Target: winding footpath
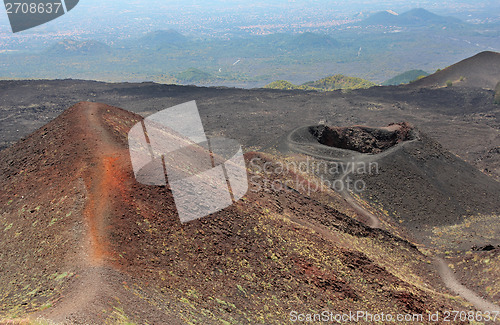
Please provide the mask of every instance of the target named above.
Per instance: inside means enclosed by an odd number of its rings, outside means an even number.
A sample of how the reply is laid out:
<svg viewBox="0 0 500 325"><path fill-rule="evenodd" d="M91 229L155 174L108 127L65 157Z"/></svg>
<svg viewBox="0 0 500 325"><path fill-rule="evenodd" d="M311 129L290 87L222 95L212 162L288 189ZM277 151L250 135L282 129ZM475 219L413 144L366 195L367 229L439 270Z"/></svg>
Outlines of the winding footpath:
<svg viewBox="0 0 500 325"><path fill-rule="evenodd" d="M77 261L81 270L78 279L59 303L42 314L43 318L63 324L79 323L94 324L87 317L102 309L103 304L116 290L110 283L109 278L115 272L111 266L114 258L108 239L108 220L113 211L112 198L117 196L118 192L115 179L117 172L117 165L120 160L118 154L120 152L109 132L102 123L102 109L97 103L80 103L77 112L79 118L78 122L86 128L85 136L90 150L92 165L86 166L86 170L81 177L85 189L86 203L83 213L85 218L86 230L83 235L80 252Z"/></svg>
<svg viewBox="0 0 500 325"><path fill-rule="evenodd" d="M336 158L320 153L325 151L325 146L318 143L304 143L292 140L294 133L302 131L309 126L297 128L286 137L287 147L292 151L304 154L311 157L331 162L347 164L355 157L356 162L364 163L366 164L375 162L397 150L406 144L418 140L413 140L401 143L381 153L375 155L359 154L354 154L350 153L347 158ZM445 286L454 293L460 296L473 305L480 311L500 311L500 307L489 301L481 297L474 292L463 285L457 280L453 271L443 259L439 257L434 257L434 264ZM345 189L338 191L355 212L367 220L366 224L372 228L380 228L381 223L378 217L357 203L352 194ZM346 177L352 173L348 170L337 178L344 184ZM343 149L335 149L336 153ZM317 153L314 149L318 149Z"/></svg>
<svg viewBox="0 0 500 325"><path fill-rule="evenodd" d="M500 307L484 299L471 290L464 286L456 279L453 271L449 267L447 263L441 258L435 256L435 263L442 279L445 285L452 291L474 305L478 309L484 312L487 311L500 311Z"/></svg>

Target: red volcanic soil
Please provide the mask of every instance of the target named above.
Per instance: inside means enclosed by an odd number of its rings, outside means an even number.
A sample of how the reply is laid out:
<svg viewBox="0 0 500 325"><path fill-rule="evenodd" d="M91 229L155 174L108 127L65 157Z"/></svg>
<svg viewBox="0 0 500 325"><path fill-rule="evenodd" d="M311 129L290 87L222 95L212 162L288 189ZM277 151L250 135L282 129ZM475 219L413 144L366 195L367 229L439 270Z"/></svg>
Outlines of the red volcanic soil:
<svg viewBox="0 0 500 325"><path fill-rule="evenodd" d="M117 209L126 205L128 192L126 181L131 176L125 172L129 166L124 166L124 161L127 161L129 154L125 148L118 146L112 135L103 125L102 120L116 119L116 116L112 116L96 104L89 103L81 111L82 124L87 124L91 126L88 135L90 142L95 144L96 151L93 158L95 168L90 169L84 178L88 192L88 201L84 212L89 228L89 237L91 245L91 262L99 264L105 259L116 259L111 250L106 234L106 228L110 225L105 222ZM131 122L131 116L123 121ZM113 127L120 128L118 123ZM119 120L109 121L119 123Z"/></svg>
<svg viewBox="0 0 500 325"><path fill-rule="evenodd" d="M494 89L496 85L500 80L500 53L488 51L485 51L450 66L431 75L411 83L409 87L442 87L446 85L447 81L452 81L454 85L464 87L474 87L490 89Z"/></svg>
<svg viewBox="0 0 500 325"><path fill-rule="evenodd" d="M430 265L431 259L419 252L416 246L381 229L372 229L353 219L356 214L335 192L314 185L314 179L295 171L279 169L281 158L255 153L246 154L249 170L250 190L244 198L232 206L210 216L185 224L179 221L169 186L150 186L139 184L134 179L127 146L127 131L142 118L134 114L111 106L86 102L77 104L27 138L0 153L0 256L0 320L32 315L73 324L99 324L130 319L138 323L165 324L204 323L282 324L287 322L290 312L369 310L395 314L464 309L461 299L450 299L436 272Z"/></svg>
<svg viewBox="0 0 500 325"><path fill-rule="evenodd" d="M91 261L94 263L100 263L105 258L111 257L105 231L106 226L104 221L110 212L110 205L115 202L111 199L120 187L121 183L120 176L121 172L115 165L119 158L112 156L116 154L116 148L113 147L101 125L95 121L97 112L96 105L90 105L89 109L84 110L84 118L88 120L95 129L89 134L95 138L96 147L100 149L99 155L95 156L96 164L96 168L92 170L93 175L85 178L86 188L90 189L86 208L84 212L89 228L89 237L91 245Z"/></svg>
<svg viewBox="0 0 500 325"><path fill-rule="evenodd" d="M0 174L3 221L12 227L2 234L2 279L0 289L3 294L1 318L18 316L18 312L30 313L44 310L42 314L54 320L85 324L101 324L108 315L102 311L110 308L114 299L119 297L137 309L151 312L148 306L127 294L119 282L128 280L127 276L119 271L117 243L111 244L110 232L119 209L127 205L127 188L132 180L130 174L125 173L128 149L116 141L117 134L124 132L141 119L134 114L105 105L90 103L80 103L65 111L61 116L27 138L1 153Z"/></svg>

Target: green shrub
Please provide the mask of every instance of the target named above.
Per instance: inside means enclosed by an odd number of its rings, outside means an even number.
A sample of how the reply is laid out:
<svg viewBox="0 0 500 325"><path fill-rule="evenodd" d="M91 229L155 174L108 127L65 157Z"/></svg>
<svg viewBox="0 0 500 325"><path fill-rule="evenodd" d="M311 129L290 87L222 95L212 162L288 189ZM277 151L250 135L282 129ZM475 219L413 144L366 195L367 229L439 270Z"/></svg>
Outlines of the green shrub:
<svg viewBox="0 0 500 325"><path fill-rule="evenodd" d="M446 83L446 87L452 87L453 86L453 82L451 80L447 80Z"/></svg>
<svg viewBox="0 0 500 325"><path fill-rule="evenodd" d="M355 77L349 77L339 74L331 76L315 81L308 82L301 85L295 85L285 80L278 80L271 83L263 87L271 89L292 90L297 89L303 90L320 91L330 91L342 89L343 90L347 89L354 90L352 89L369 88L377 85L367 80Z"/></svg>
<svg viewBox="0 0 500 325"><path fill-rule="evenodd" d="M277 80L265 86L264 87L264 88L273 89L286 90L290 90L299 89L299 87L285 80Z"/></svg>
<svg viewBox="0 0 500 325"><path fill-rule="evenodd" d="M350 77L339 74L337 74L315 81L305 83L301 86L303 86L320 90L325 91L329 91L343 89L352 89L350 90L359 89L363 89L372 87L377 85L369 81L355 77Z"/></svg>

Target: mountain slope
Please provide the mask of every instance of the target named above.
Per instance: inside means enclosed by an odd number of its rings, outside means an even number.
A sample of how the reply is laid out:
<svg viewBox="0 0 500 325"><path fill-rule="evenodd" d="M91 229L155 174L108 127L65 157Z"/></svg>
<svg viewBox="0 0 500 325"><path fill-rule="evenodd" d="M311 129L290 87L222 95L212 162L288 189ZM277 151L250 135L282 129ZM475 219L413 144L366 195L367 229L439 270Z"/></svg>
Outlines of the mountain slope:
<svg viewBox="0 0 500 325"><path fill-rule="evenodd" d="M184 83L195 82L202 82L214 79L216 77L215 76L207 72L194 68L190 68L175 75L175 78Z"/></svg>
<svg viewBox="0 0 500 325"><path fill-rule="evenodd" d="M405 25L449 25L447 26L453 25L460 24L461 20L457 18L452 17L448 17L437 15L433 13L422 8L418 8L405 12L398 16L400 21Z"/></svg>
<svg viewBox="0 0 500 325"><path fill-rule="evenodd" d="M188 40L188 38L180 33L174 30L159 30L147 34L136 41L135 44L143 47L156 48L174 47L184 45Z"/></svg>
<svg viewBox="0 0 500 325"><path fill-rule="evenodd" d="M500 231L500 203L498 199L500 183L480 172L459 158L451 154L433 140L407 123L393 123L386 127L378 128L363 126L341 127L331 127L323 125L300 127L289 134L282 149L305 154L312 159L319 159L322 163L315 163L313 169L318 176L332 184L350 205L358 211L364 221L374 227L380 227L414 239L436 256L435 262L444 282L453 290L482 310L497 309L500 302L500 288L495 281L499 277L493 274L494 267L499 265L500 241L498 235ZM452 280L450 275L454 273L447 268L448 263L453 264L453 270L461 275L460 281ZM483 275L479 281L472 270L478 270ZM489 250L492 254L484 254L480 250Z"/></svg>
<svg viewBox="0 0 500 325"><path fill-rule="evenodd" d="M400 14L390 11L379 12L374 14L362 21L362 25L394 26L405 27L421 27L444 26L456 26L462 24L461 20L456 18L440 16L430 12L422 8L417 8Z"/></svg>
<svg viewBox="0 0 500 325"><path fill-rule="evenodd" d="M476 54L475 56L463 60L422 79L418 80L410 85L414 87L442 87L446 85L447 81L451 81L454 86L467 87L474 87L490 89L494 89L496 85L500 80L500 53L487 51Z"/></svg>
<svg viewBox="0 0 500 325"><path fill-rule="evenodd" d="M498 82L495 88L495 103L499 105L500 105L500 82Z"/></svg>
<svg viewBox="0 0 500 325"><path fill-rule="evenodd" d="M290 49L294 50L317 49L331 49L336 48L340 45L338 41L327 35L307 32L296 35L293 35L290 40L286 42L286 46Z"/></svg>
<svg viewBox="0 0 500 325"><path fill-rule="evenodd" d="M299 152L319 157L330 157L332 161L345 160L365 163L376 162L376 172L359 174L366 187L361 195L368 200L376 202L399 217L408 229L422 231L432 226L453 225L460 223L466 215L477 215L500 214L500 204L497 199L497 195L500 191L500 183L479 171L447 151L435 141L406 123L394 124L384 128L372 128L364 126L355 126L346 128L321 126L297 129L289 138L299 140L292 143L292 148L300 148ZM336 175L322 175L330 178L340 176Z"/></svg>
<svg viewBox="0 0 500 325"><path fill-rule="evenodd" d="M48 49L46 53L53 55L67 56L78 55L101 55L110 53L113 50L109 46L101 42L93 40L84 41L80 41L72 40L67 39L59 42Z"/></svg>
<svg viewBox="0 0 500 325"><path fill-rule="evenodd" d="M408 228L423 230L435 226L460 224L467 215L477 215L500 214L500 204L495 196L500 192L500 183L480 172L462 160L446 151L437 143L423 134L420 134L420 140L409 144L379 160L380 174L366 177L367 190L363 195L367 197L371 196L376 201L401 218Z"/></svg>
<svg viewBox="0 0 500 325"><path fill-rule="evenodd" d="M393 25L397 24L398 20L398 16L396 13L387 11L382 11L374 14L363 20L362 24L365 25Z"/></svg>
<svg viewBox="0 0 500 325"><path fill-rule="evenodd" d="M149 307L126 293L119 281L128 281L127 277L106 265L115 263L116 257L111 250L105 231L112 223L110 214L118 202L107 202L119 189L114 182L118 174L110 175L116 171L116 162L121 153L114 148L112 129L106 130L97 122L98 105L76 105L65 112L61 116L22 141L0 153L0 175L2 211L2 224L8 224L7 230L2 233L2 275L1 282L2 301L1 318L46 310L55 321L65 320L71 323L101 323L107 315L97 315L109 305L108 299L118 295L130 304L136 303L146 311ZM137 117L125 111L116 111L114 117L122 121L134 121ZM111 107L101 106L101 114L106 113Z"/></svg>
<svg viewBox="0 0 500 325"><path fill-rule="evenodd" d="M430 74L422 70L409 70L390 79L381 84L385 86L390 85L397 85L409 83L414 81L422 77L428 76Z"/></svg>
<svg viewBox="0 0 500 325"><path fill-rule="evenodd" d="M207 324L234 323L252 323L281 324L292 310L317 311L326 308L334 310L381 310L385 312L414 313L461 308L460 299L450 299L429 263L429 258L419 252L415 246L382 230L370 228L350 218L356 214L333 192L326 188L306 189L315 180L294 170L277 171L282 158L256 153L246 154L249 169L250 189L245 198L227 209L187 224L180 224L169 186L144 186L134 180L127 145L127 131L142 118L117 108L96 103L80 103L70 108L59 117L24 140L0 153L0 201L1 213L0 252L2 259L0 278L1 319L29 314L74 324L102 324L117 318L146 323L184 324L197 321ZM288 186L266 188L268 182Z"/></svg>

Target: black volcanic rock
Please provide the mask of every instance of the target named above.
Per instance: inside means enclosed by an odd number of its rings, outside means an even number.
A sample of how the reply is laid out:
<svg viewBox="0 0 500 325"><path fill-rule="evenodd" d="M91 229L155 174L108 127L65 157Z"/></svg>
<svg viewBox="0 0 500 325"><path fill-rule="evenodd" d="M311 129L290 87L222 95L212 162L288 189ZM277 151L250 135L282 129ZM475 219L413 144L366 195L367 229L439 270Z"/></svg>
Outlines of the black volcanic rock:
<svg viewBox="0 0 500 325"><path fill-rule="evenodd" d="M415 230L431 226L453 225L462 222L465 216L478 214L493 215L500 213L500 203L497 198L500 191L500 183L476 169L463 160L447 151L435 140L420 132L418 141L408 142L398 150L394 151L378 160L379 172L375 174L363 176L367 188L363 195L371 200L378 202L401 218L408 227Z"/></svg>
<svg viewBox="0 0 500 325"><path fill-rule="evenodd" d="M500 52L484 51L474 56L461 61L422 79L418 80L411 84L412 87L442 87L446 85L447 81L451 81L453 86L468 87L473 87L490 89L494 89L497 84L500 80Z"/></svg>

